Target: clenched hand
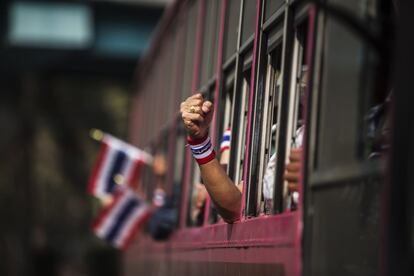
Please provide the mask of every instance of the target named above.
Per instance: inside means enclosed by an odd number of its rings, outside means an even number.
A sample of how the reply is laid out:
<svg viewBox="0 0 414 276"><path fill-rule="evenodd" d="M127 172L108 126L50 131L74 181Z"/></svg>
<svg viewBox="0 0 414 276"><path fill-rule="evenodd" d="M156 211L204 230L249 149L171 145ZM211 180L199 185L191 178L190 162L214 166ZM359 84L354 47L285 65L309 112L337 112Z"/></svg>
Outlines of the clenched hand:
<svg viewBox="0 0 414 276"><path fill-rule="evenodd" d="M207 135L208 131L213 115L213 104L209 101L205 100L201 94L198 93L186 99L181 105L180 111L185 128L189 136L194 139L198 139L203 137Z"/></svg>

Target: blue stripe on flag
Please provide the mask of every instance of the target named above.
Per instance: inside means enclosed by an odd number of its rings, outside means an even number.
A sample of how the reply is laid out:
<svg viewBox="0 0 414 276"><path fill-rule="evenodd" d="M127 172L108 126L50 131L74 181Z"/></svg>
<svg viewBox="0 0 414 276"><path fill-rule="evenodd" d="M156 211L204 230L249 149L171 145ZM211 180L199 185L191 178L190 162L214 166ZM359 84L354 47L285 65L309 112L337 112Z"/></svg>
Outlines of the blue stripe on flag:
<svg viewBox="0 0 414 276"><path fill-rule="evenodd" d="M127 223L128 219L129 216L134 212L132 212L138 205L139 207L139 200L138 202L135 198L131 198L125 205L115 220L115 221L109 232L105 235L105 240L111 243L122 229L123 226Z"/></svg>
<svg viewBox="0 0 414 276"><path fill-rule="evenodd" d="M109 176L108 174L109 179L107 181L106 193L112 193L116 184L114 178L117 174L121 173L124 164L127 159L127 157L126 153L122 151L118 151L115 155L114 161Z"/></svg>
<svg viewBox="0 0 414 276"><path fill-rule="evenodd" d="M229 135L225 135L224 137L223 135L223 141L230 141L230 136Z"/></svg>

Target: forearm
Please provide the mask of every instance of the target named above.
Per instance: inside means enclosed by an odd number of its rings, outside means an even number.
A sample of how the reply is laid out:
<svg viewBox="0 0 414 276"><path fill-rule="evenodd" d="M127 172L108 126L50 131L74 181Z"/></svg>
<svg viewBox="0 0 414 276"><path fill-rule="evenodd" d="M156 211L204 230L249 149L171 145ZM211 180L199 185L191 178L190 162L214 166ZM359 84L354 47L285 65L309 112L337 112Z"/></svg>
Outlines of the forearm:
<svg viewBox="0 0 414 276"><path fill-rule="evenodd" d="M231 223L238 220L240 211L241 201L242 196L241 193L234 183L232 182L217 160L213 158L213 160L207 163L200 166L201 176L204 182L205 186L213 201L219 213L223 218L226 222Z"/></svg>
<svg viewBox="0 0 414 276"><path fill-rule="evenodd" d="M236 185L230 180L216 158L215 153L212 146L210 138L208 136L208 129L213 116L213 105L210 101L205 101L201 94L197 93L181 103L180 109L184 125L189 136L188 142L190 146L193 156L200 166L201 175L207 190L219 213L227 223L231 223L238 220L239 216L242 196Z"/></svg>

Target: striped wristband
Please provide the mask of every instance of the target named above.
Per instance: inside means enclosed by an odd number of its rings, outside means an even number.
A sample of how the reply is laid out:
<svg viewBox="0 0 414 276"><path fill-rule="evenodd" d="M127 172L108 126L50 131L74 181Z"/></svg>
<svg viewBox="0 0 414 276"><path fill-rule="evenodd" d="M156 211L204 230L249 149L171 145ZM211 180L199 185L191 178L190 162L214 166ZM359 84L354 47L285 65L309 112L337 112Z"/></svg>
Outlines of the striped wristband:
<svg viewBox="0 0 414 276"><path fill-rule="evenodd" d="M188 144L189 144L194 158L195 158L199 165L202 165L207 163L214 159L216 155L211 143L211 139L207 134L205 137L198 139L193 139L190 137L187 138Z"/></svg>

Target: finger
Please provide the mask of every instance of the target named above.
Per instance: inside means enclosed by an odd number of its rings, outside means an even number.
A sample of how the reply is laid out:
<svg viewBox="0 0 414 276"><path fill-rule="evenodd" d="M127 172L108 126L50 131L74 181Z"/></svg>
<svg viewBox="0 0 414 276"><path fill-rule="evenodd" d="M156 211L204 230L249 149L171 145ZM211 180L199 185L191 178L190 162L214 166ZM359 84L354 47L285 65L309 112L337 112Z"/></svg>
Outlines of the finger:
<svg viewBox="0 0 414 276"><path fill-rule="evenodd" d="M290 155L289 158L291 162L296 162L301 161L302 157L302 149L300 148L296 148L298 149L291 149Z"/></svg>
<svg viewBox="0 0 414 276"><path fill-rule="evenodd" d="M189 107L189 112L192 113L197 113L201 115L204 115L204 113L201 106L199 105L193 105Z"/></svg>
<svg viewBox="0 0 414 276"><path fill-rule="evenodd" d="M204 113L206 114L212 111L213 109L213 104L209 101L205 101L202 106L201 108Z"/></svg>
<svg viewBox="0 0 414 276"><path fill-rule="evenodd" d="M284 179L289 182L297 182L299 181L299 177L300 177L299 173L293 173L286 171L285 171L284 175Z"/></svg>
<svg viewBox="0 0 414 276"><path fill-rule="evenodd" d="M194 98L190 98L185 101L185 107L188 108L192 106L199 106L201 107L204 101L201 99Z"/></svg>
<svg viewBox="0 0 414 276"><path fill-rule="evenodd" d="M202 123L205 121L204 117L198 113L187 113L187 112L183 114L183 119L188 121L192 121L194 123L198 123L196 124Z"/></svg>
<svg viewBox="0 0 414 276"><path fill-rule="evenodd" d="M194 135L200 132L200 128L195 124L191 121L185 121L184 124L185 128L189 135Z"/></svg>
<svg viewBox="0 0 414 276"><path fill-rule="evenodd" d="M185 128L191 129L195 127L195 124L190 120L185 119L184 121L183 119L184 125L187 127Z"/></svg>
<svg viewBox="0 0 414 276"><path fill-rule="evenodd" d="M298 186L299 186L297 182L291 182L289 183L288 184L288 191L291 192L297 192L298 190Z"/></svg>
<svg viewBox="0 0 414 276"><path fill-rule="evenodd" d="M204 99L203 95L199 92L196 93L190 97L188 98L191 99L199 99L204 101Z"/></svg>
<svg viewBox="0 0 414 276"><path fill-rule="evenodd" d="M290 163L286 165L286 170L289 172L299 172L301 167L301 163L299 162L292 162L294 163Z"/></svg>

